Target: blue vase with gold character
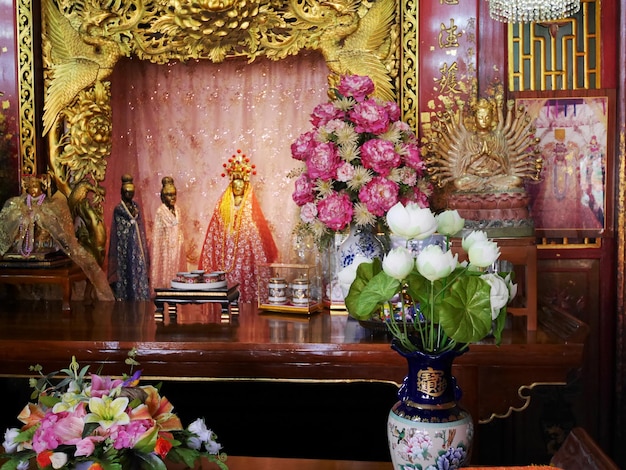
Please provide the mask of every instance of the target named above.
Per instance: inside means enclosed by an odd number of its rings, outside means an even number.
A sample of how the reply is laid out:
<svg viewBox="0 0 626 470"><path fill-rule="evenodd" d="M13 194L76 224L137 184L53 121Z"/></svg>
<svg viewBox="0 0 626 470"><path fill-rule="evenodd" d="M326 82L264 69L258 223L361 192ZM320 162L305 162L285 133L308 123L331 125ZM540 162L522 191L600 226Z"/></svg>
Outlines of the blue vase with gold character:
<svg viewBox="0 0 626 470"><path fill-rule="evenodd" d="M387 431L390 452L394 470L421 469L455 469L469 464L474 430L473 422L470 414L458 404L461 392L452 373L453 360L463 352L452 350L437 354L431 354L419 351L407 352L394 341L391 347L407 360L408 372L398 392L399 401L392 407L388 416Z"/></svg>

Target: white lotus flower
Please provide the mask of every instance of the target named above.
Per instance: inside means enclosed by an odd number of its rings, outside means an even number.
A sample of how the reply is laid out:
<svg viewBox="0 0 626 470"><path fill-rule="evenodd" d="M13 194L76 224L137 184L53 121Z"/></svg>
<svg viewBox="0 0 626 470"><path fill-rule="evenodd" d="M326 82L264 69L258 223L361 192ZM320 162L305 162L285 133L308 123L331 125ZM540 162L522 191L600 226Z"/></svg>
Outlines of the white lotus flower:
<svg viewBox="0 0 626 470"><path fill-rule="evenodd" d="M437 215L436 217L438 225L437 232L443 235L449 236L453 236L463 229L465 222L464 218L461 218L457 210L447 210Z"/></svg>
<svg viewBox="0 0 626 470"><path fill-rule="evenodd" d="M500 250L496 242L488 240L476 241L470 247L468 251L469 264L477 267L484 268L492 265L500 256Z"/></svg>
<svg viewBox="0 0 626 470"><path fill-rule="evenodd" d="M419 273L432 282L445 277L451 274L457 266L457 261L458 255L453 256L450 250L444 252L438 245L430 245L422 250L417 257L416 263Z"/></svg>
<svg viewBox="0 0 626 470"><path fill-rule="evenodd" d="M416 239L425 239L437 231L437 220L429 208L421 208L417 203L409 203L405 206L399 202L389 209L386 216L387 223L391 231L395 234L407 240Z"/></svg>
<svg viewBox="0 0 626 470"><path fill-rule="evenodd" d="M401 281L405 279L412 270L415 264L415 263L412 253L407 249L403 247L399 247L391 250L389 252L384 258L382 263L382 267L385 273L392 277Z"/></svg>

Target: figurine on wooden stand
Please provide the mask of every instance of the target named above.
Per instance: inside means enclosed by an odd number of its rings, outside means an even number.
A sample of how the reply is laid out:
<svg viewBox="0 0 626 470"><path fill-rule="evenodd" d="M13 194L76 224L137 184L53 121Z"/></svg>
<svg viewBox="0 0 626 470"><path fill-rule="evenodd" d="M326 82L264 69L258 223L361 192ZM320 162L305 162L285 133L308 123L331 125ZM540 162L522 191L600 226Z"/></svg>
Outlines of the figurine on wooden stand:
<svg viewBox="0 0 626 470"><path fill-rule="evenodd" d="M537 141L534 135L533 121L524 108L516 108L512 99L506 103L507 112L505 117L503 95L498 93L492 99L482 98L474 102L469 113L465 113L463 102L459 104L458 112L449 111L440 115L433 121L432 132L427 149L427 165L432 178L444 190L447 209L456 209L466 221L466 230L486 230L492 236L500 237L513 236L534 236L534 225L528 211L529 197L523 184L527 181L539 179L543 163L536 147Z"/></svg>
<svg viewBox="0 0 626 470"><path fill-rule="evenodd" d="M162 203L157 210L152 231L151 255L150 259L151 265L151 275L150 279L153 287L169 287L177 272L186 271L186 261L184 247L184 237L179 210L176 205L177 191L172 177L167 176L162 179L161 199Z"/></svg>
<svg viewBox="0 0 626 470"><path fill-rule="evenodd" d="M208 271L224 271L229 284L239 283L240 301L249 302L258 300L258 264L276 262L278 252L270 229L250 184L250 177L256 173L250 159L238 150L224 166L226 171L221 176L229 176L230 183L218 201L208 227L198 268Z"/></svg>
<svg viewBox="0 0 626 470"><path fill-rule="evenodd" d="M110 238L108 261L108 278L117 300L150 300L149 276L150 264L144 224L139 204L133 200L135 193L135 188L132 175L126 174L122 176L121 201L114 209Z"/></svg>
<svg viewBox="0 0 626 470"><path fill-rule="evenodd" d="M79 243L74 232L73 221L65 196L51 197L47 194L49 185L47 176L25 175L22 179L23 194L9 199L0 212L0 255L8 262L28 263L34 267L47 266L61 258L69 258L81 268L93 286L99 300L115 300L104 273L92 254Z"/></svg>

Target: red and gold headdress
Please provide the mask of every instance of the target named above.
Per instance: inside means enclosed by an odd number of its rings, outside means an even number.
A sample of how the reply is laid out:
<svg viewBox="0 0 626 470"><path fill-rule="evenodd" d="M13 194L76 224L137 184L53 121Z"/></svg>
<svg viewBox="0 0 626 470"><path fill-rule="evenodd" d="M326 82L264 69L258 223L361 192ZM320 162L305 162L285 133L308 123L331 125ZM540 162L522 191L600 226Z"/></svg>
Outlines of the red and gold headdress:
<svg viewBox="0 0 626 470"><path fill-rule="evenodd" d="M225 171L222 175L223 178L228 175L231 181L237 177L239 177L245 181L250 181L250 175L256 175L255 165L251 163L249 158L239 149L237 149L237 153L231 156L228 160L228 162L223 164Z"/></svg>

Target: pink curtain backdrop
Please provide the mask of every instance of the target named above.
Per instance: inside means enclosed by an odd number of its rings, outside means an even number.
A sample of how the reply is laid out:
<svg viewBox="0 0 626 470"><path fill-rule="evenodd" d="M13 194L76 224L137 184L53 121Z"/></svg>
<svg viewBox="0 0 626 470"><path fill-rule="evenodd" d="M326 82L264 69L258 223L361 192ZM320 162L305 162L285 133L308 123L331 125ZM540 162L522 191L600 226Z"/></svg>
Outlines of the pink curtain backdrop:
<svg viewBox="0 0 626 470"><path fill-rule="evenodd" d="M177 206L181 211L186 242L191 260L188 264L189 269L196 269L209 221L217 201L229 182L228 177L222 177L223 165L239 148L256 164L257 175L252 177L252 184L274 236L283 263L295 260L292 232L298 217L297 207L291 198L294 180L287 175L300 164L291 157L290 146L300 133L310 130L309 117L314 107L327 99L327 67L321 55L312 52L278 61L259 60L249 64L241 59L214 64L209 61L195 61L158 65L135 59L126 59L117 64L111 79L113 126L113 146L103 186L106 190L104 216L108 232L114 207L120 200L121 175L128 172L134 176L136 191L135 199L142 207L149 241L154 217L160 202L161 180L163 176L173 176L178 194Z"/></svg>

